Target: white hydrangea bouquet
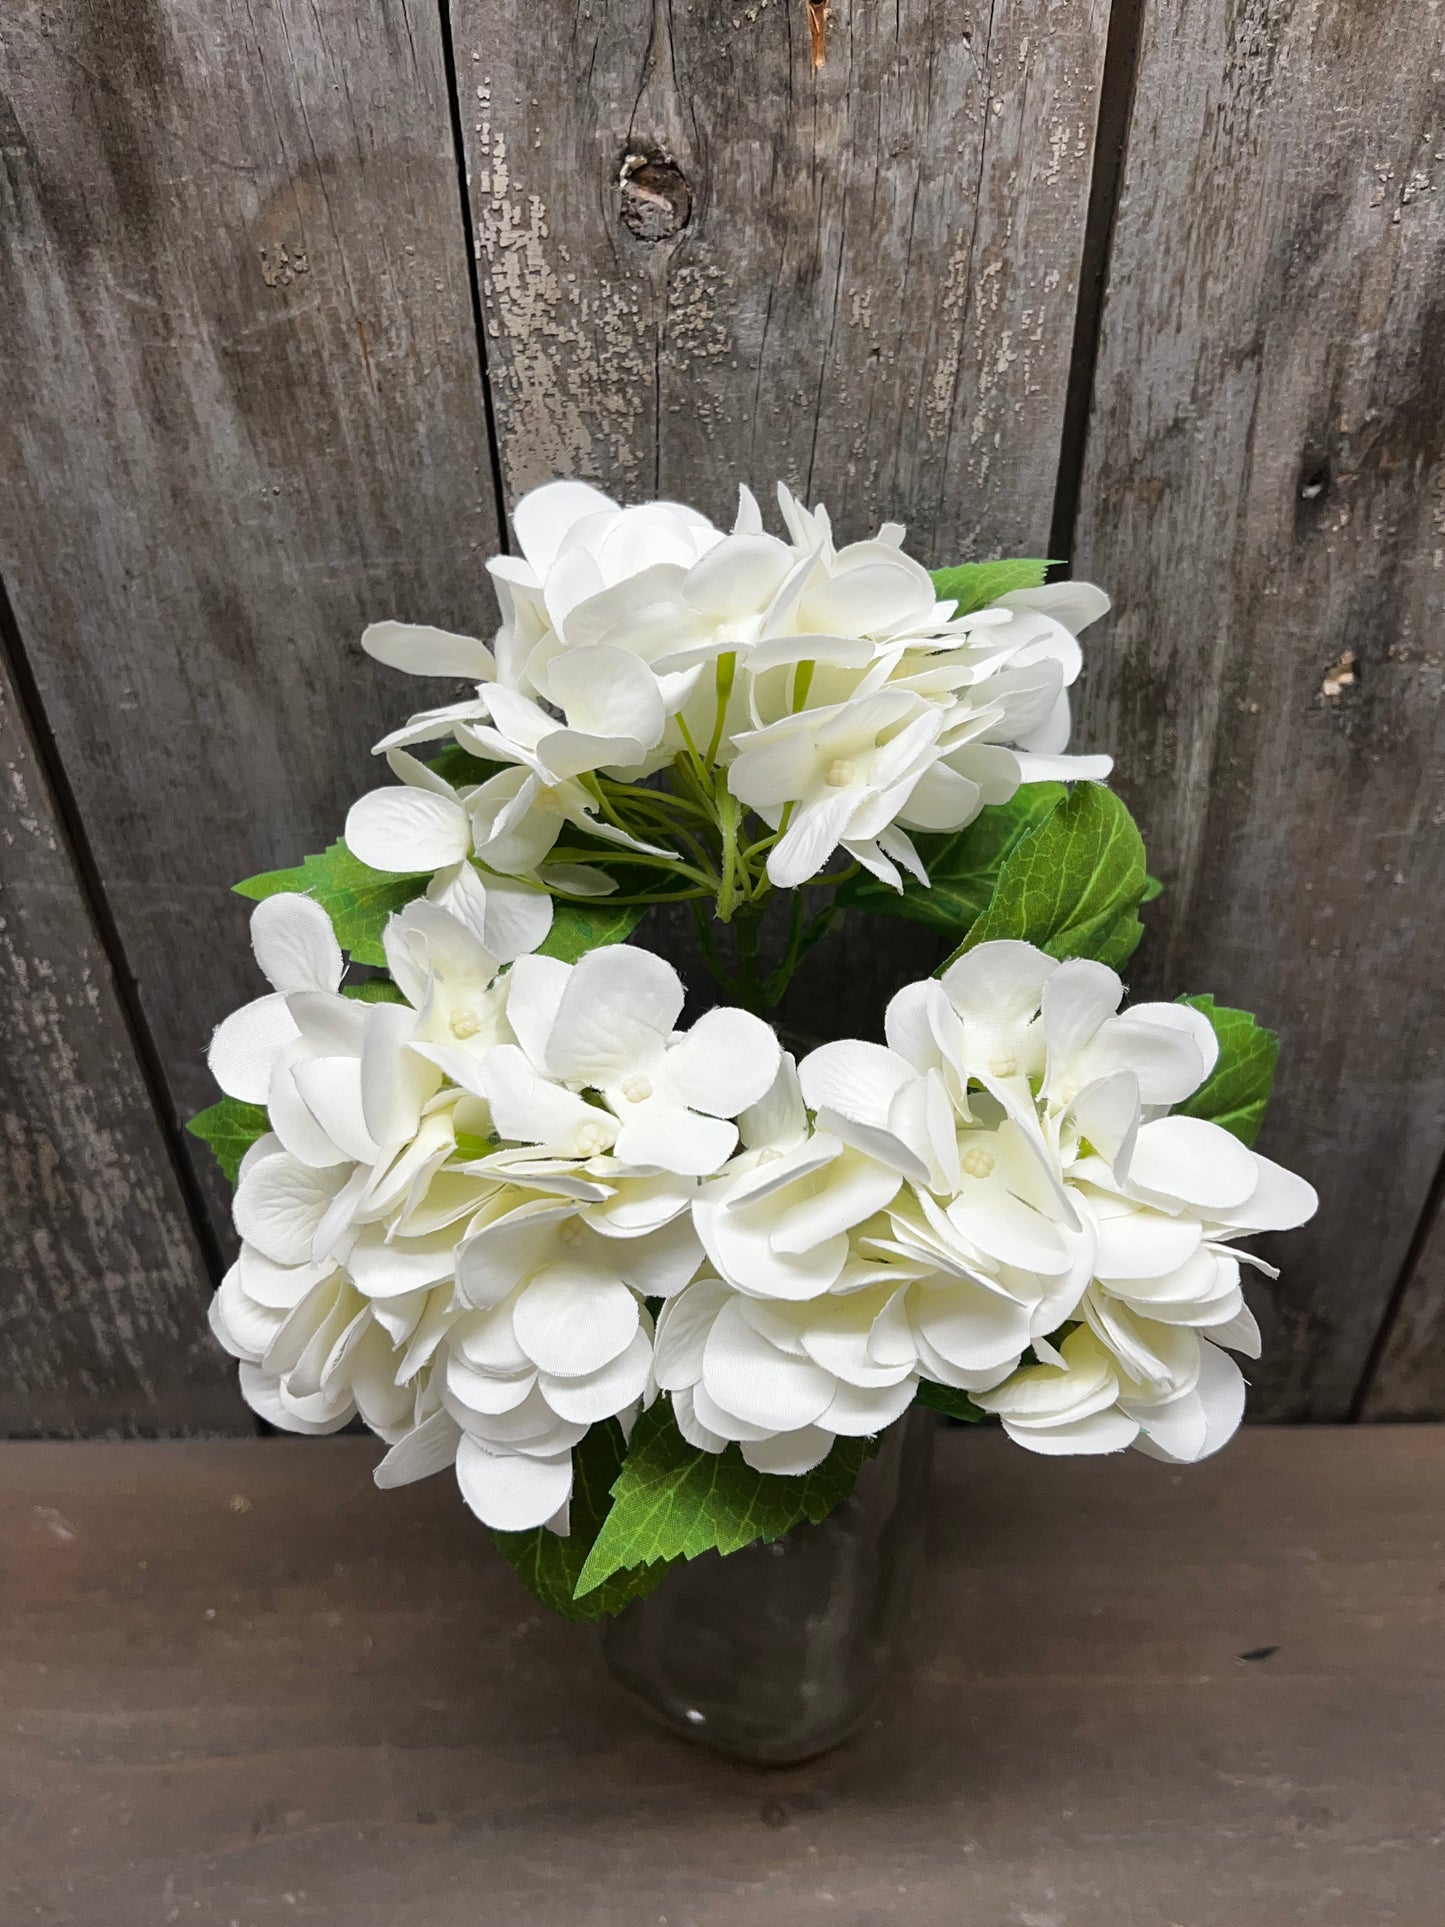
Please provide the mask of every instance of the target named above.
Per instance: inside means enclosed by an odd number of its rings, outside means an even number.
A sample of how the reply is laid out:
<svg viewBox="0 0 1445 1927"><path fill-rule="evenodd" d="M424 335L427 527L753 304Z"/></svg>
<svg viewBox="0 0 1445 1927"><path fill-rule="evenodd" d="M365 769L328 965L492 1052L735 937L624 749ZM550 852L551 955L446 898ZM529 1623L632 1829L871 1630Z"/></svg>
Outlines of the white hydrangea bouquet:
<svg viewBox="0 0 1445 1927"><path fill-rule="evenodd" d="M1311 1187L1251 1149L1274 1073L1274 1036L1206 996L1122 1008L1121 977L1153 887L1129 812L1102 784L1108 758L1066 756L1080 631L1109 607L1089 584L1044 584L1045 563L1003 560L929 572L904 553L900 526L840 549L825 514L778 490L786 535L770 534L746 489L731 533L669 502L622 508L586 484L559 481L517 505L519 554L490 562L503 617L494 642L388 621L362 638L372 657L408 673L475 684L468 699L418 713L378 744L398 782L360 798L331 850L247 883L255 958L273 988L220 1025L209 1058L225 1097L193 1123L233 1180L240 1255L215 1296L212 1322L254 1410L287 1432L332 1433L358 1415L389 1445L375 1476L387 1488L453 1467L463 1496L540 1599L572 1618L607 1615L654 1587L672 1561L779 1536L842 1501L878 1438L917 1401L964 1420L996 1419L1015 1443L1044 1455L1136 1450L1186 1463L1217 1449L1241 1421L1245 1383L1230 1353L1258 1356L1259 1332L1241 1291L1242 1236L1301 1224L1316 1206ZM936 932L947 959L880 1012L884 1041L831 1041L795 1060L767 1020L804 952L842 913L912 917ZM703 956L728 1000L684 1026L678 973L636 940L651 905L689 903ZM770 963L758 931L776 898L788 914Z"/></svg>

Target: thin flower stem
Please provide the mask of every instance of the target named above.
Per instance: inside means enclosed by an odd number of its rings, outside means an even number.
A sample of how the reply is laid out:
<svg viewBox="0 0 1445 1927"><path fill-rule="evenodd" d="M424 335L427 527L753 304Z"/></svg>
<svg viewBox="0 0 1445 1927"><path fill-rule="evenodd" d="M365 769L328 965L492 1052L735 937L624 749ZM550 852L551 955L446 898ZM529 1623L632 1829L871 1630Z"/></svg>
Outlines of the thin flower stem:
<svg viewBox="0 0 1445 1927"><path fill-rule="evenodd" d="M693 867L671 854L659 856L623 851L610 860L632 866L662 868L674 874L688 876L709 890L716 889L718 880L715 874ZM606 858L604 853L595 850L554 846L548 860L578 862L593 865Z"/></svg>
<svg viewBox="0 0 1445 1927"><path fill-rule="evenodd" d="M550 885L549 892L557 901L593 906L628 907L695 900L713 895L712 888L696 888L688 890L626 896L611 894L604 896L568 892Z"/></svg>
<svg viewBox="0 0 1445 1927"><path fill-rule="evenodd" d="M711 812L699 804L670 790L652 789L611 778L603 778L606 787L615 796L624 797L655 810L669 811L679 809L711 821Z"/></svg>
<svg viewBox="0 0 1445 1927"><path fill-rule="evenodd" d="M706 761L709 766L715 764L724 731L725 719L735 677L737 657L735 652L729 652L718 659L715 675L715 684L717 696L717 710L713 734L708 749Z"/></svg>

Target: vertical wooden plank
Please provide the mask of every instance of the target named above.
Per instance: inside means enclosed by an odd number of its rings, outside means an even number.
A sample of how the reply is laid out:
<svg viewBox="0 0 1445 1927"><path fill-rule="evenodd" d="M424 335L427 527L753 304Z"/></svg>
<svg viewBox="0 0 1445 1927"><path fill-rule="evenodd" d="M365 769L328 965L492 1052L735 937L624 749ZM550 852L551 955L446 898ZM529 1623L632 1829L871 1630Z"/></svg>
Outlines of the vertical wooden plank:
<svg viewBox="0 0 1445 1927"><path fill-rule="evenodd" d="M522 34L505 0L462 0L453 13L504 470L512 493L566 471L586 473L627 493L683 492L716 518L730 515L740 480L766 490L777 478L822 497L849 531L904 518L920 551L944 557L1047 539L1105 31L1107 0L997 0L991 8L941 0L830 7L824 65L812 69L806 7L781 0L757 7L672 9L661 0L560 8Z"/></svg>
<svg viewBox="0 0 1445 1927"><path fill-rule="evenodd" d="M1082 492L1075 565L1113 590L1119 613L1093 665L1086 734L1114 750L1167 892L1153 910L1141 981L1156 989L1208 988L1281 1027L1285 1048L1278 1103L1263 1147L1311 1176L1323 1196L1317 1223L1289 1243L1253 1403L1256 1416L1336 1418L1347 1411L1432 1182L1445 1136L1445 1016L1438 962L1445 939L1445 745L1440 640L1445 609L1445 15L1439 1L1150 0L1110 272Z"/></svg>
<svg viewBox="0 0 1445 1927"><path fill-rule="evenodd" d="M230 1362L215 1350L205 1322L206 1273L109 969L85 904L35 749L19 710L7 660L0 651L0 775L5 791L0 827L0 1436L252 1432L255 1426L236 1393Z"/></svg>
<svg viewBox="0 0 1445 1927"><path fill-rule="evenodd" d="M843 0L827 9L826 58L815 70L805 0L675 8L660 0L552 6L519 33L509 0L455 0L456 54L503 472L510 496L561 473L580 473L631 499L675 495L729 521L740 481L756 487L769 514L776 479L825 502L850 538L890 518L907 522L913 551L938 563L987 552L1047 553L1108 10L1107 0L907 0L885 7ZM863 937L820 950L805 1001L827 996L832 1024L878 1025L886 989L937 961L938 942L907 926L870 927Z"/></svg>
<svg viewBox="0 0 1445 1927"><path fill-rule="evenodd" d="M1445 1418L1445 1212L1438 1186L1429 1217L1421 1225L1411 1263L1358 1400L1358 1415L1365 1420L1420 1420Z"/></svg>
<svg viewBox="0 0 1445 1927"><path fill-rule="evenodd" d="M0 553L44 702L180 1114L210 1100L201 1051L214 1021L256 986L231 880L321 846L338 835L348 800L375 775L368 746L415 694L361 657L355 641L366 620L398 613L463 627L493 619L481 561L495 546L494 502L438 13L405 0L313 7L308 0L74 0L14 0L0 21L0 420Z"/></svg>

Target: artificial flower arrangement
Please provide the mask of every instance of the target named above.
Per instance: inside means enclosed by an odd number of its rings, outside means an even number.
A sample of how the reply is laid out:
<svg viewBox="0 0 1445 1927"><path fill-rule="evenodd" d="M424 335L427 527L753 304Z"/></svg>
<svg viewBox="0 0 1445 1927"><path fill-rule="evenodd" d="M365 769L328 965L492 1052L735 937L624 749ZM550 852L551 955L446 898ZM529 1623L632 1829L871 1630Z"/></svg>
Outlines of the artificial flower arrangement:
<svg viewBox="0 0 1445 1927"><path fill-rule="evenodd" d="M255 1412L287 1432L332 1433L358 1415L388 1444L376 1480L387 1488L453 1467L463 1496L540 1599L572 1618L608 1615L655 1586L672 1562L779 1536L841 1502L880 1435L918 1401L1048 1455L1136 1450L1185 1463L1216 1450L1241 1422L1245 1383L1231 1353L1258 1356L1259 1332L1241 1291L1242 1236L1300 1225L1316 1207L1311 1186L1253 1151L1278 1048L1271 1033L1206 996L1124 1007L1121 977L1153 891L1138 830L1103 779L1109 759L1066 755L1080 632L1110 605L1090 584L1045 584L1045 563L1003 560L929 572L905 553L901 527L837 548L825 513L778 491L786 535L770 534L746 489L731 533L670 502L622 508L586 484L559 481L525 497L513 517L520 552L490 562L503 617L494 642L387 621L362 638L368 653L402 672L475 684L474 696L416 714L377 745L398 781L360 798L332 849L246 883L256 959L273 988L220 1025L209 1058L225 1097L193 1123L233 1180L240 1255L214 1297L212 1322ZM802 955L842 914L911 917L937 933L944 961L880 1012L884 1041L830 1041L794 1059L768 1021ZM702 955L728 1001L683 1026L679 975L639 941L651 905L690 904ZM779 898L788 917L770 962L758 929Z"/></svg>

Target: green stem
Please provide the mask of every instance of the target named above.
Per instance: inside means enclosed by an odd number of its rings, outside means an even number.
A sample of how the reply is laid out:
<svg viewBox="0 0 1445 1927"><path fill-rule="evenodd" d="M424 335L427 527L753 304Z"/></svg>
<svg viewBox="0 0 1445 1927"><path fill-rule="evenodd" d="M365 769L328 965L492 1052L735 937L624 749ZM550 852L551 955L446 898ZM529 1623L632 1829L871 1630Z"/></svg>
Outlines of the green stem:
<svg viewBox="0 0 1445 1927"><path fill-rule="evenodd" d="M715 684L717 696L717 708L715 724L706 759L708 766L715 764L723 734L726 715L736 672L736 652L730 652L718 658L715 675Z"/></svg>

